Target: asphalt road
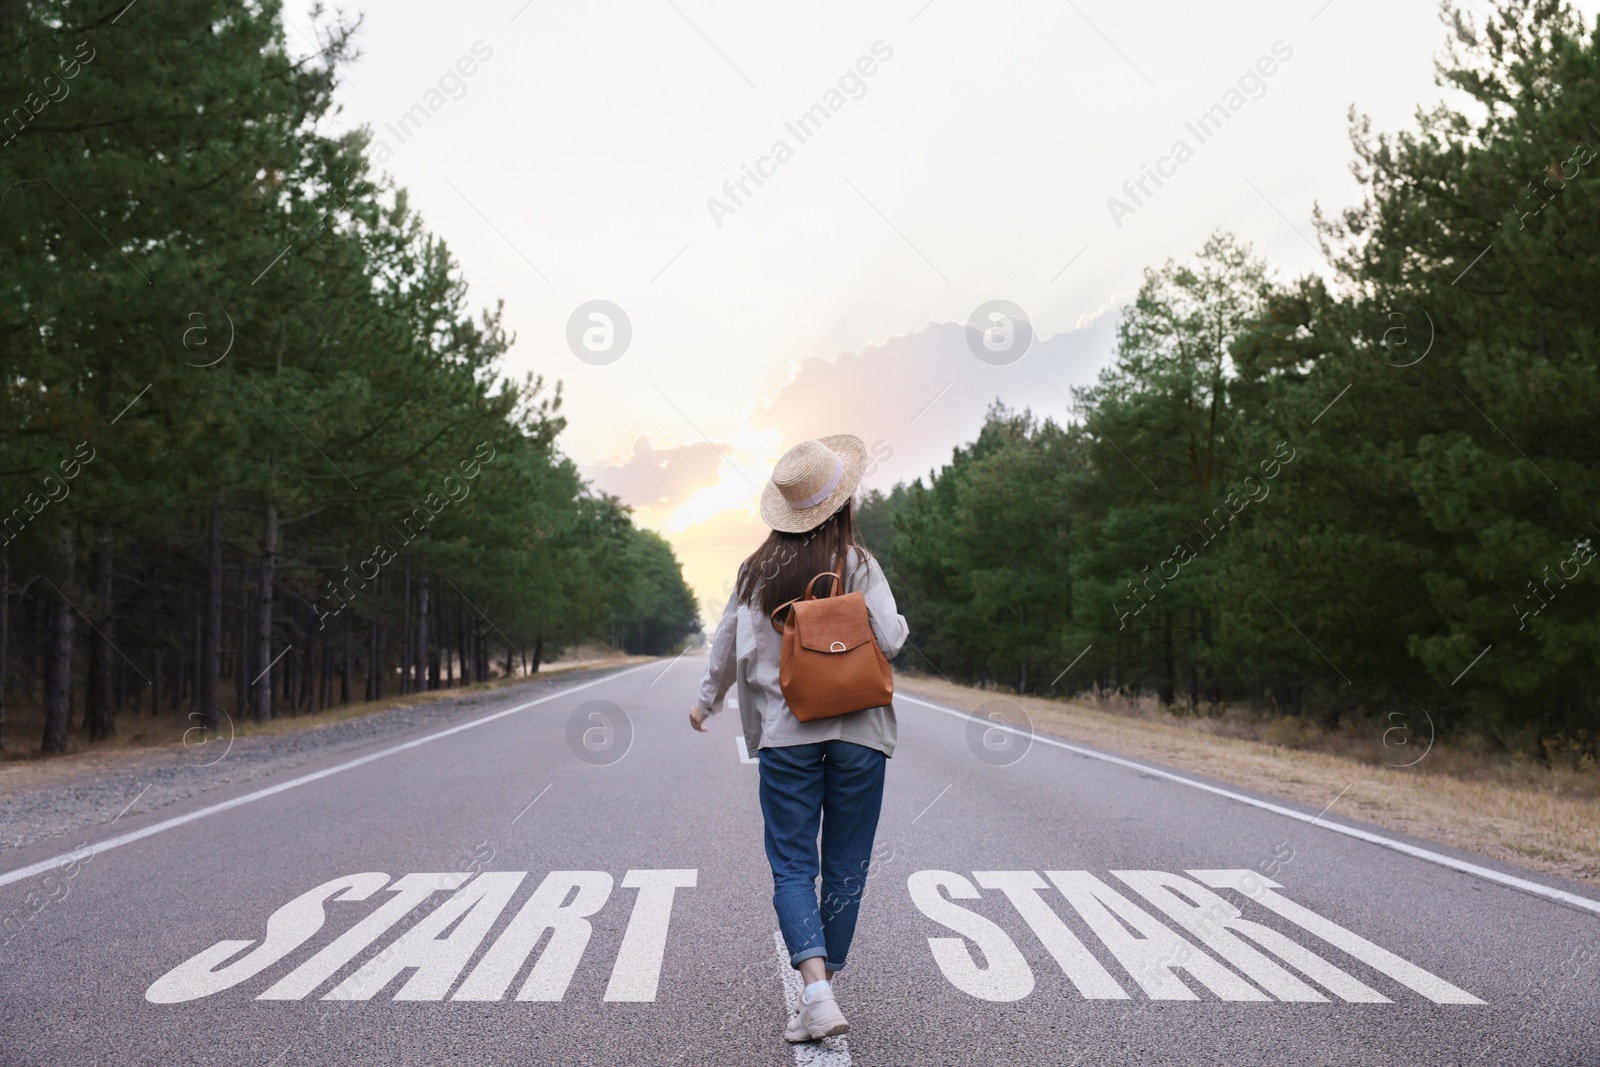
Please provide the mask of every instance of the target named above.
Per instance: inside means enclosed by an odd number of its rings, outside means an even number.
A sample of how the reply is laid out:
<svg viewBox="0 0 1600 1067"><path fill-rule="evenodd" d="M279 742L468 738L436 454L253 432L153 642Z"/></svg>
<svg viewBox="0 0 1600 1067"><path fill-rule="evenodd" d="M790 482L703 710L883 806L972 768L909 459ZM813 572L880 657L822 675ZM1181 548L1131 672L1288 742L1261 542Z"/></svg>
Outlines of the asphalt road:
<svg viewBox="0 0 1600 1067"><path fill-rule="evenodd" d="M508 689L493 711L442 730L425 728L250 783L125 816L79 841L59 838L0 853L0 1064L1022 1064L1600 1064L1600 906L1587 889L1366 827L1378 840L1350 836L1335 800L1326 816L1239 789L1101 758L902 698L900 734L855 949L835 988L854 1027L847 1038L790 1048L780 1038L795 983L779 959L756 793L758 767L742 758L732 713L695 735L685 718L704 660L692 655L594 679Z"/></svg>

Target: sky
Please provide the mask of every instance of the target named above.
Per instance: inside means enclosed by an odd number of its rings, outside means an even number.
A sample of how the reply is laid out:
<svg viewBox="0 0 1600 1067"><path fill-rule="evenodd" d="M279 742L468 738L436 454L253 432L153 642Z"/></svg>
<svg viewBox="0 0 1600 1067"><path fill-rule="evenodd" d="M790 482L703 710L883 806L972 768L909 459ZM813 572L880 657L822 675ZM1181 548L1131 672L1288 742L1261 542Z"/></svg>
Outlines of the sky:
<svg viewBox="0 0 1600 1067"><path fill-rule="evenodd" d="M361 20L357 59L343 69L333 128L370 127L373 156L458 259L476 305L504 304L504 323L516 337L505 370L561 382L568 425L559 443L595 488L618 495L673 545L708 620L721 610L738 562L766 536L755 503L777 457L805 437L852 432L875 458L865 485L886 489L934 471L976 433L993 401L1065 421L1072 387L1090 383L1113 356L1116 319L1149 268L1190 256L1220 227L1248 241L1284 280L1325 270L1311 218L1358 202L1348 131L1352 106L1382 131L1412 127L1415 110L1445 96L1432 80L1446 31L1431 0L1237 0L1228 4L913 0L888 4L629 0L603 4L533 0L390 1L344 12ZM969 345L968 321L990 301L1009 302L996 332ZM290 48L311 52L318 30L305 7L288 9Z"/></svg>

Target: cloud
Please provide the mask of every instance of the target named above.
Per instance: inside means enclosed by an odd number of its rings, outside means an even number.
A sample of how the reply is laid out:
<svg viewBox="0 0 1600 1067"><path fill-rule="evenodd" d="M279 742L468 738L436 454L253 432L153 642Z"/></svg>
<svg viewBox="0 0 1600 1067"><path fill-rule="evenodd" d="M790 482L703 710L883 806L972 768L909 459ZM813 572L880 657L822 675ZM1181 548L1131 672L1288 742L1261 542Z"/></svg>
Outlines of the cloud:
<svg viewBox="0 0 1600 1067"><path fill-rule="evenodd" d="M1094 310L1080 315L1076 321L1075 330L1082 330L1111 312L1120 312L1121 308L1132 302L1137 294L1137 289L1132 289L1122 293L1114 293L1109 295L1104 303Z"/></svg>
<svg viewBox="0 0 1600 1067"><path fill-rule="evenodd" d="M953 448L974 440L993 401L1066 422L1072 386L1090 383L1112 358L1116 316L1103 307L1082 329L1037 340L1019 361L1002 367L981 361L969 350L963 323L939 323L831 358L802 353L776 369L727 439L656 450L645 435L637 437L626 463L581 465L580 469L597 489L614 494L637 509L636 519L668 537L695 592L706 627L714 626L740 561L759 545L768 532L756 510L756 494L781 452L803 439L850 432L866 441L871 459L862 486L883 491L920 477L948 462Z"/></svg>
<svg viewBox="0 0 1600 1067"><path fill-rule="evenodd" d="M1094 381L1099 370L1111 361L1116 316L1101 311L1082 329L1037 340L1017 363L998 367L979 360L968 347L964 323L938 323L831 359L807 354L791 360L786 378L769 401L757 403L748 418L753 428L777 431L786 447L805 438L850 432L864 439L877 461L864 484L886 490L897 482L910 480L947 461L953 447L975 438L989 405L997 399L1008 406L1066 422L1071 387Z"/></svg>
<svg viewBox="0 0 1600 1067"><path fill-rule="evenodd" d="M626 504L653 510L666 510L681 504L698 490L717 484L722 460L715 446L706 442L655 450L646 435L635 438L631 457L621 465L595 464L580 465L580 472L598 490L617 496Z"/></svg>

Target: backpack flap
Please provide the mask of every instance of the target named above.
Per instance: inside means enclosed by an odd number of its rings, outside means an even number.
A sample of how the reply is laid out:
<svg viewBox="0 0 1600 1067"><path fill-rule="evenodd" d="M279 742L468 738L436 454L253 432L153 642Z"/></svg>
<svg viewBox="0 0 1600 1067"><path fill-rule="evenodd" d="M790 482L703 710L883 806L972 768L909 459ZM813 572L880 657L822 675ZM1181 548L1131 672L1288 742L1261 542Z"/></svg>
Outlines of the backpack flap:
<svg viewBox="0 0 1600 1067"><path fill-rule="evenodd" d="M875 640L870 624L863 593L856 591L841 595L798 601L790 605L790 617L796 629L796 637L801 647L809 651L825 653L843 653Z"/></svg>

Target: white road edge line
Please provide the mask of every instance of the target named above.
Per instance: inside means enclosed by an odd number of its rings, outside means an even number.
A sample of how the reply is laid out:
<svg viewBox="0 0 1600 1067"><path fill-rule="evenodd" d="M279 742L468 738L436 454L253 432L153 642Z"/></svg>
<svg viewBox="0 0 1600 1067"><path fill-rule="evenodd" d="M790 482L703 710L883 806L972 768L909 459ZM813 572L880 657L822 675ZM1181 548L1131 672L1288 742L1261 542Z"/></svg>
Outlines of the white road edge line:
<svg viewBox="0 0 1600 1067"><path fill-rule="evenodd" d="M748 752L747 741L742 733L735 736L737 750L739 758L740 764L759 764L759 759Z"/></svg>
<svg viewBox="0 0 1600 1067"><path fill-rule="evenodd" d="M126 833L86 847L93 854L121 846L220 812L228 810L374 761L505 717L542 703L609 681L654 665L650 662L558 691L522 704L315 772ZM85 851L80 849L0 874L0 887L53 869Z"/></svg>
<svg viewBox="0 0 1600 1067"><path fill-rule="evenodd" d="M927 701L901 694L896 694L895 699L920 705L963 719L984 724L986 728L998 729L1029 737L1034 741L1135 770L1207 792L1335 832L1528 893L1600 914L1600 902L1356 828L1336 823L1295 810L1188 778L1148 765L1075 745L1046 736L1021 730Z"/></svg>
<svg viewBox="0 0 1600 1067"><path fill-rule="evenodd" d="M850 1055L847 1035L833 1038L826 1038L817 1043L794 1043L792 1047L797 1067L852 1067L853 1061ZM774 930L774 936L777 956L783 980L788 1016L790 1022L798 1015L803 988L799 971L791 965L787 948L780 930Z"/></svg>

